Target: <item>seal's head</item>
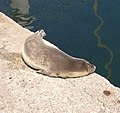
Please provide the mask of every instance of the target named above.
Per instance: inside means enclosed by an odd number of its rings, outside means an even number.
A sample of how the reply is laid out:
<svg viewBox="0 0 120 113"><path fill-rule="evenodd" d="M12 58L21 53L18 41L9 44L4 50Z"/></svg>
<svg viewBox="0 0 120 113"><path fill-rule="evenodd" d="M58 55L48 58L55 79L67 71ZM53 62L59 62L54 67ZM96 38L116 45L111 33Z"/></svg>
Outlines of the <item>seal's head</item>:
<svg viewBox="0 0 120 113"><path fill-rule="evenodd" d="M69 68L69 72L68 76L73 77L78 77L88 75L94 72L95 72L96 68L94 65L83 59L73 59L70 63Z"/></svg>

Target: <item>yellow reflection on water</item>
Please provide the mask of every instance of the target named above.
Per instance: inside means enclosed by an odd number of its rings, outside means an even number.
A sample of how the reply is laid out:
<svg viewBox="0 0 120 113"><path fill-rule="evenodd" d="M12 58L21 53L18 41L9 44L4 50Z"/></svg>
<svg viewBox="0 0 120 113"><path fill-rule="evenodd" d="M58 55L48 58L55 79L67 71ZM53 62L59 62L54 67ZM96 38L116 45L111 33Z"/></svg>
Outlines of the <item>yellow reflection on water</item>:
<svg viewBox="0 0 120 113"><path fill-rule="evenodd" d="M95 2L93 6L94 11L95 15L100 21L100 23L96 29L95 28L94 34L97 39L98 43L98 45L97 43L98 47L106 49L109 53L110 54L110 58L108 62L104 65L105 68L108 72L107 78L109 78L111 75L111 68L110 67L112 63L114 55L111 49L106 45L102 43L101 38L99 34L104 23L104 21L102 17L98 14L98 1L100 0L95 0Z"/></svg>
<svg viewBox="0 0 120 113"><path fill-rule="evenodd" d="M12 8L12 12L11 15L14 20L18 23L24 27L28 29L33 29L34 26L31 25L32 22L36 20L37 19L33 16L29 16L29 11L30 7L29 2L28 0L11 0L10 8L11 7Z"/></svg>

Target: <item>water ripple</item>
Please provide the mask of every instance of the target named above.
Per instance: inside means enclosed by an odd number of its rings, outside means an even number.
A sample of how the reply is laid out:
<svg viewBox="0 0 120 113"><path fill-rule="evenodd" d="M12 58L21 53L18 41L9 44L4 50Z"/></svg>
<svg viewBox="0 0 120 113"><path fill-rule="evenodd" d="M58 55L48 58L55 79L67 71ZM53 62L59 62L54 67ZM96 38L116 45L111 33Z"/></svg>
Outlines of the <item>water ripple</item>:
<svg viewBox="0 0 120 113"><path fill-rule="evenodd" d="M95 0L95 2L93 6L93 9L96 17L99 19L100 23L96 29L95 28L94 34L97 39L98 43L97 44L98 47L106 49L109 53L110 54L110 58L108 62L107 63L106 62L104 66L105 68L108 72L107 78L110 78L111 74L111 65L113 60L114 54L113 52L107 45L103 44L102 40L101 42L101 38L99 34L101 30L102 26L103 28L104 21L102 17L98 14L98 1L100 0Z"/></svg>

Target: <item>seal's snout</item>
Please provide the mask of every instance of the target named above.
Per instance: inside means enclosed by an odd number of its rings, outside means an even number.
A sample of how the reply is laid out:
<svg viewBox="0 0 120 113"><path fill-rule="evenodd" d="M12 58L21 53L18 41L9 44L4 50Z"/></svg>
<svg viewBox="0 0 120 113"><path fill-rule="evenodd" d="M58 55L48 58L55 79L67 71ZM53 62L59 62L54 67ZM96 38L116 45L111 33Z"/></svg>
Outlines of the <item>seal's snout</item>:
<svg viewBox="0 0 120 113"><path fill-rule="evenodd" d="M88 63L87 68L88 72L91 73L95 72L96 68L97 67L92 64Z"/></svg>

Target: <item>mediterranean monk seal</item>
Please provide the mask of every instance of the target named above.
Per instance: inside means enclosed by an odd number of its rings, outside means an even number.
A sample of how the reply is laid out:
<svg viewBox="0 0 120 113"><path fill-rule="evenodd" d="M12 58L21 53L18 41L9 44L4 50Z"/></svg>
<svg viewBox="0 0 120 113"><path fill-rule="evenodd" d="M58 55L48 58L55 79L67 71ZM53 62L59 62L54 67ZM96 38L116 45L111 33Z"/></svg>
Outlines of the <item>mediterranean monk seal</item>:
<svg viewBox="0 0 120 113"><path fill-rule="evenodd" d="M74 77L78 77L87 75L94 72L96 68L95 66L91 64L87 61L83 59L73 57L65 53L57 47L49 42L43 39L46 35L47 34L43 31L45 30L40 30L42 31L38 31L33 34L26 39L25 42L22 47L22 57L25 63L32 68L36 70L37 70L37 72L48 76L57 77L65 78Z"/></svg>

